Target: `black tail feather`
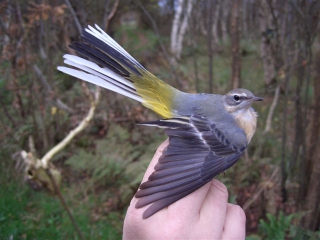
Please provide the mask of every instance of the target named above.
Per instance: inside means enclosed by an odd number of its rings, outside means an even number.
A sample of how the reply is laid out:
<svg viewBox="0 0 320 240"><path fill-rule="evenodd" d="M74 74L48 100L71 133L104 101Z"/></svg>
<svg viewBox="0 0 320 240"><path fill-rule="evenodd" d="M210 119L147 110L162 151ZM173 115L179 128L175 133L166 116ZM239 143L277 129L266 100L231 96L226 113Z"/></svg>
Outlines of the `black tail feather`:
<svg viewBox="0 0 320 240"><path fill-rule="evenodd" d="M73 42L70 46L70 48L74 49L76 52L101 66L106 67L123 77L127 78L129 80L130 75L133 74L141 77L141 74L137 68L140 68L140 66L136 64L129 59L118 51L93 35L85 31L83 31L81 36L83 41L81 42Z"/></svg>

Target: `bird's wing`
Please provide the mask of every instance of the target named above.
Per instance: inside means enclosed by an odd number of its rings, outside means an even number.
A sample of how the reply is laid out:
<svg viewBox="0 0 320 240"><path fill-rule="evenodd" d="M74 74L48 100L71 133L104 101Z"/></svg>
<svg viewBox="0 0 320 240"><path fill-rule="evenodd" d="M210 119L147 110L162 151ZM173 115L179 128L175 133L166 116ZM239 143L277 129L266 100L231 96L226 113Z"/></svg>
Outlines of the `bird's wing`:
<svg viewBox="0 0 320 240"><path fill-rule="evenodd" d="M140 185L140 188L135 197L140 198L135 206L138 208L151 204L143 214L143 218L147 218L167 206L191 193L210 181L216 176L230 167L242 156L246 146L246 142L242 147L236 146L216 127L215 123L204 117L193 115L191 117L185 118L175 118L145 123L142 125L150 125L165 128L166 133L169 137L169 144L164 151L157 164L154 171L146 182ZM245 133L239 128L235 134L243 134L243 139L245 139Z"/></svg>

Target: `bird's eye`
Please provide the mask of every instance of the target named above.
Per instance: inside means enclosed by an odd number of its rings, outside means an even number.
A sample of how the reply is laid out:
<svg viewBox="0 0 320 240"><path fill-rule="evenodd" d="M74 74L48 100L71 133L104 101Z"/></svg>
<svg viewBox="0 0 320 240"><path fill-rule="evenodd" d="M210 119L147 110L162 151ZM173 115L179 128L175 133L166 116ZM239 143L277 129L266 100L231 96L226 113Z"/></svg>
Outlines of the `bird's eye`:
<svg viewBox="0 0 320 240"><path fill-rule="evenodd" d="M233 97L235 101L239 101L240 99L241 98L237 95L234 95Z"/></svg>

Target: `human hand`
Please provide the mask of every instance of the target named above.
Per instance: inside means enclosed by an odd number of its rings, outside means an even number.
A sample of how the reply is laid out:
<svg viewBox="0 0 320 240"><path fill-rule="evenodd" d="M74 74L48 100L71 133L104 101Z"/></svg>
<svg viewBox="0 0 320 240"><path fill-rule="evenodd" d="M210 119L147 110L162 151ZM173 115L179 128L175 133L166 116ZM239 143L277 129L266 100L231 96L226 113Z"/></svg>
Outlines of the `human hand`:
<svg viewBox="0 0 320 240"><path fill-rule="evenodd" d="M158 212L152 216L146 219L142 219L142 214L148 206L136 210L135 205L138 200L136 197L132 199L125 218L123 230L123 239L229 239L245 239L245 227L246 217L244 212L241 207L228 203L228 192L224 184L219 181L214 179L199 189ZM154 170L154 167L158 161L163 151L169 144L167 139L157 150L141 182L145 182Z"/></svg>

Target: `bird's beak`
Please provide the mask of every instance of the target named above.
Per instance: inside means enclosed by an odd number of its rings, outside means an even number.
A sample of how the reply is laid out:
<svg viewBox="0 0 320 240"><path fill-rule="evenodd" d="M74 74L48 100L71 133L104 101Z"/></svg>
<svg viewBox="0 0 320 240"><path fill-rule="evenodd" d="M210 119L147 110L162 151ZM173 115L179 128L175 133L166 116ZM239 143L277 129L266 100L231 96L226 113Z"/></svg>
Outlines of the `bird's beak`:
<svg viewBox="0 0 320 240"><path fill-rule="evenodd" d="M253 97L252 100L255 101L263 101L263 98L259 97Z"/></svg>

